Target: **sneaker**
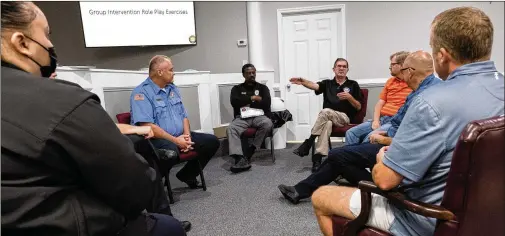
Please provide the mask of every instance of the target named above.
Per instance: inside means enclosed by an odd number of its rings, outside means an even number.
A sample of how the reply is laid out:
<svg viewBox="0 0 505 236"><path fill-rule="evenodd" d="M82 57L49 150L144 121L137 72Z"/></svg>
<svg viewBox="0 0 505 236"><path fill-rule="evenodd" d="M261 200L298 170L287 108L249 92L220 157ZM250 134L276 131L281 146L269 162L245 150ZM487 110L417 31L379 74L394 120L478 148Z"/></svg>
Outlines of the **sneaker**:
<svg viewBox="0 0 505 236"><path fill-rule="evenodd" d="M308 155L310 150L312 146L312 143L310 139L306 139L298 148L293 151L293 153L301 157L307 156Z"/></svg>
<svg viewBox="0 0 505 236"><path fill-rule="evenodd" d="M241 157L230 169L233 173L237 173L249 170L251 167L250 163L249 163L245 157Z"/></svg>

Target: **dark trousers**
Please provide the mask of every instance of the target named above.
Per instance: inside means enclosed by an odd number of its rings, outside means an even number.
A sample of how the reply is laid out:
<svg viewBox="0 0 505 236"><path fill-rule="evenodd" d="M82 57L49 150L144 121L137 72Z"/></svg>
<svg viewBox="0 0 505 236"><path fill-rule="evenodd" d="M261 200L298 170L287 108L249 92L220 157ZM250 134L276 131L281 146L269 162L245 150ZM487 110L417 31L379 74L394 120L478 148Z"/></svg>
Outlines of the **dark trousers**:
<svg viewBox="0 0 505 236"><path fill-rule="evenodd" d="M126 135L133 143L137 153L144 157L149 164L156 172L156 186L154 190L154 194L148 207L146 210L151 213L159 213L168 215L172 216L169 202L166 192L165 194L164 186L162 180L164 176L159 167L159 160L157 160L157 156L155 153L156 151L150 143L150 141L139 135Z"/></svg>
<svg viewBox="0 0 505 236"><path fill-rule="evenodd" d="M321 186L329 184L340 175L341 175L352 184L356 184L360 181L365 180L372 181L371 173L366 170L366 168L372 169L376 162L376 155L383 146L379 144L374 144L366 143L364 144L351 145L333 149L329 152L328 157L322 164L319 170L300 182L295 187L296 190L302 198L310 197L315 190Z"/></svg>
<svg viewBox="0 0 505 236"><path fill-rule="evenodd" d="M149 213L147 214L142 214L136 219L132 221L128 222L127 226L123 229L116 235L120 236L186 236L185 230L183 228L181 223L176 219L174 217L162 214L153 214Z"/></svg>
<svg viewBox="0 0 505 236"><path fill-rule="evenodd" d="M203 169L219 148L219 142L216 136L210 134L191 132L191 138L192 142L194 142L193 146L194 150L198 153L198 159L202 168ZM196 159L187 162L183 168L178 172L176 176L181 180L194 180L199 174L199 167ZM161 149L173 150L179 153L179 149L176 144L169 141L165 139L152 139L151 141L156 148Z"/></svg>

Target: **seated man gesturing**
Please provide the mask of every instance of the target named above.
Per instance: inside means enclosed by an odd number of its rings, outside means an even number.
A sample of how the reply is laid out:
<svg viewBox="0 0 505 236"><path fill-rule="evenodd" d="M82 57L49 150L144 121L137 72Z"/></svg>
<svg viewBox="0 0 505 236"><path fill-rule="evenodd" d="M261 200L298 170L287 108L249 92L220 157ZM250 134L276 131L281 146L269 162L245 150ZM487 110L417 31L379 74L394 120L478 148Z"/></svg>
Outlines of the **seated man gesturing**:
<svg viewBox="0 0 505 236"><path fill-rule="evenodd" d="M229 154L235 159L235 163L231 168L232 172L236 173L247 170L251 168L250 162L250 158L256 149L260 147L265 138L272 129L273 124L269 117L271 112L270 110L271 102L270 92L267 86L255 81L256 70L253 64L245 64L242 68L242 74L245 79L244 83L234 86L231 91L230 100L234 110L234 119L229 126L227 130L227 134L229 143ZM241 141L241 135L248 127L253 127L257 129L252 145L248 147L250 156L244 157Z"/></svg>
<svg viewBox="0 0 505 236"><path fill-rule="evenodd" d="M315 154L313 157L313 163L312 172L315 172L321 164L322 157L327 155L329 150L328 138L331 134L332 130L332 126L342 127L350 123L350 122L361 108L360 100L363 96L358 83L356 81L348 79L347 74L349 65L347 60L343 58L337 58L334 64L333 70L335 75L334 79L327 79L316 83L302 78L291 78L289 82L303 86L314 91L316 95L324 94L323 110L318 115L317 119L311 131L310 137L303 142L298 148L294 150L294 154L298 155L302 157L308 155L313 142L318 137L319 137L315 147Z"/></svg>

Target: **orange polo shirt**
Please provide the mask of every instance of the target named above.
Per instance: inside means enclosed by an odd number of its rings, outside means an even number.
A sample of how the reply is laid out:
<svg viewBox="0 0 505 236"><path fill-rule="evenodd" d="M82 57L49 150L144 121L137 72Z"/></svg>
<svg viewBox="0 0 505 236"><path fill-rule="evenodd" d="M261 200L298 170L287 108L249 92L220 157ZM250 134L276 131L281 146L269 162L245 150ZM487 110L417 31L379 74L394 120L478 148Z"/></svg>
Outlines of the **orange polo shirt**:
<svg viewBox="0 0 505 236"><path fill-rule="evenodd" d="M412 89L408 87L407 83L404 81L395 77L391 77L386 83L382 91L378 97L386 102L382 108L380 112L381 116L392 116L396 114L399 109L405 102L406 98L412 91Z"/></svg>

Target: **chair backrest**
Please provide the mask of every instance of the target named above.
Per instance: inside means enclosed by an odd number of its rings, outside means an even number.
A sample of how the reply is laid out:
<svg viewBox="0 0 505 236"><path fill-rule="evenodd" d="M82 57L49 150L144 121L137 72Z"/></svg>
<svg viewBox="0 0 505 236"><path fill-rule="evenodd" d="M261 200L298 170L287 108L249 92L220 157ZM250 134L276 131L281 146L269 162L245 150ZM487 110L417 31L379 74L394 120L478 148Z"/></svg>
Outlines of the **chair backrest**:
<svg viewBox="0 0 505 236"><path fill-rule="evenodd" d="M130 112L126 113L121 113L116 115L116 117L118 121L118 123L125 124L130 124L131 120L131 116Z"/></svg>
<svg viewBox="0 0 505 236"><path fill-rule="evenodd" d="M468 124L460 136L454 152L443 200L441 205L454 213L457 218L456 222L439 222L435 232L436 236L449 235L505 235L505 229L505 195L505 122L504 115L487 119L475 121Z"/></svg>
<svg viewBox="0 0 505 236"><path fill-rule="evenodd" d="M351 123L356 124L360 124L363 122L366 115L368 98L368 89L363 89L362 87L361 91L363 96L362 95L362 100L360 101L361 105L361 108L355 116Z"/></svg>

